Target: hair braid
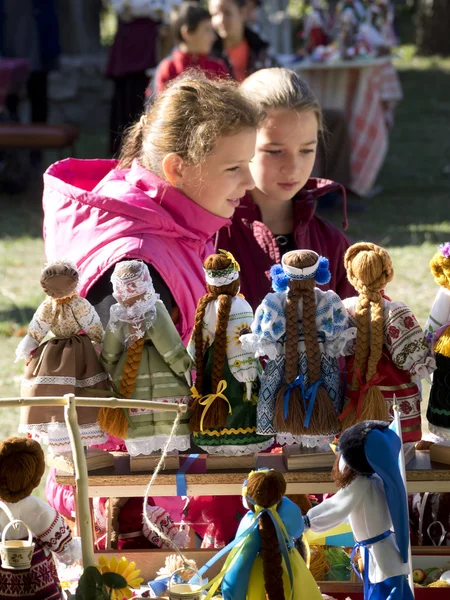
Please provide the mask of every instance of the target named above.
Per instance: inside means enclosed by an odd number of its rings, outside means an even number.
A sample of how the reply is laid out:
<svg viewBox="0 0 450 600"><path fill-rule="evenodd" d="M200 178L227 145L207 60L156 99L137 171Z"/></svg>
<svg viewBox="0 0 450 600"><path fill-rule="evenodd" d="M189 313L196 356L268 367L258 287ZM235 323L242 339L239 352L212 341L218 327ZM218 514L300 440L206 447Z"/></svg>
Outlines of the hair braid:
<svg viewBox="0 0 450 600"><path fill-rule="evenodd" d="M120 395L124 398L131 398L133 393L145 343L144 337L142 337L128 347L120 385ZM128 430L128 418L127 420L128 409L101 408L99 412L98 421L100 426L105 432L120 438L125 438Z"/></svg>
<svg viewBox="0 0 450 600"><path fill-rule="evenodd" d="M260 554L263 562L263 572L265 588L268 600L285 600L283 581L283 567L282 556L274 524L268 514L263 514L259 519L259 530L261 542ZM256 471L250 476L247 486L247 495L255 505L268 508L279 505L286 490L286 483L282 474L275 471Z"/></svg>
<svg viewBox="0 0 450 600"><path fill-rule="evenodd" d="M438 252L433 257L430 262L430 268L435 280L438 284L446 289L450 290L450 258L445 257L440 248ZM450 357L450 327L447 327L443 333L440 336L434 347L434 352L446 357ZM447 247L448 243L443 245Z"/></svg>
<svg viewBox="0 0 450 600"><path fill-rule="evenodd" d="M355 309L357 332L352 388L358 392L360 388L359 376L364 383L371 383L377 372L377 367L382 355L384 339L384 302L381 292L392 278L394 273L391 260L386 250L374 244L368 243L358 243L350 247L347 251L344 259L348 280L359 293L359 297ZM359 421L373 419L387 421L389 417L387 404L377 385L370 385L362 399L362 407ZM354 406L343 420L341 428L346 429L357 422L357 406ZM347 398L347 404L352 401Z"/></svg>

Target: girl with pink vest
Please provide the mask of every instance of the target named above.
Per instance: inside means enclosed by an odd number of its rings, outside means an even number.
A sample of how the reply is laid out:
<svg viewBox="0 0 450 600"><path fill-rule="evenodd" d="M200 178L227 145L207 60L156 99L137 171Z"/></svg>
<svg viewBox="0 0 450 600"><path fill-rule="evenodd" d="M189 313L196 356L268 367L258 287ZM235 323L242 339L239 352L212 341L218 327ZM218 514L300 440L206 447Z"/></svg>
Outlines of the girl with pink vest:
<svg viewBox="0 0 450 600"><path fill-rule="evenodd" d="M254 152L259 113L232 82L209 80L200 74L186 74L173 82L130 130L124 142L119 161L66 159L51 166L44 175L44 231L46 255L49 261L62 257L69 258L77 264L81 274L80 294L87 297L96 308L104 325L108 322L110 306L114 303L110 277L116 263L126 259L142 259L149 267L155 289L170 312L183 341L187 344L193 327L197 301L205 292L203 261L214 251L212 238L221 227L228 224L241 198L254 185L248 166ZM64 508L70 498L60 492L51 478L46 490L51 504L62 502L58 509L67 514Z"/></svg>

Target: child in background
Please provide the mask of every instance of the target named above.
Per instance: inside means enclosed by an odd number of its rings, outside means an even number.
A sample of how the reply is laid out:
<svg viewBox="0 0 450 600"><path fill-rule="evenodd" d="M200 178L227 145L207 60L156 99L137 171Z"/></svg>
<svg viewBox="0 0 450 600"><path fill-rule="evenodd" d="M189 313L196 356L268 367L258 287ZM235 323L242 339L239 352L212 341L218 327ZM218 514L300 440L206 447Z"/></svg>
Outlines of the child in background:
<svg viewBox="0 0 450 600"><path fill-rule="evenodd" d="M178 9L173 10L172 25L173 35L178 45L173 51L171 55L160 63L155 76L155 90L158 95L164 89L168 82L190 68L199 69L212 76L225 77L229 76L229 69L222 59L210 57L213 44L217 38L211 23L211 17L207 10L197 2L189 1L181 4Z"/></svg>
<svg viewBox="0 0 450 600"><path fill-rule="evenodd" d="M256 187L243 198L233 217L231 228L220 230L217 241L217 248L229 250L240 264L243 271L253 275L242 280L242 292L254 310L271 290L270 268L273 264L281 262L281 256L289 251L297 249L309 249L329 257L331 280L323 289L333 289L342 299L354 295L354 291L347 279L343 259L349 242L344 234L335 227L315 214L318 198L330 192L343 189L339 184L326 180L310 178L316 155L317 146L322 129L322 114L319 104L307 84L293 71L281 68L272 68L258 71L249 77L240 87L248 99L264 111L266 116L258 129L255 155L250 166ZM346 227L346 212L344 203L344 227Z"/></svg>

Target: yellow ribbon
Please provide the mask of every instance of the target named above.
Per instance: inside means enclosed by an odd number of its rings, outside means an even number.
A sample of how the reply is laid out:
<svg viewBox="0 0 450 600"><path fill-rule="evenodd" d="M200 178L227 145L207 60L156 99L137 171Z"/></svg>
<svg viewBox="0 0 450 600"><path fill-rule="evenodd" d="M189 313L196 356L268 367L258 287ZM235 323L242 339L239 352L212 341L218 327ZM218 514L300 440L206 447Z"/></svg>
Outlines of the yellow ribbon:
<svg viewBox="0 0 450 600"><path fill-rule="evenodd" d="M225 380L221 380L218 385L216 393L212 393L204 396L198 399L198 403L206 408L203 410L200 422L200 431L204 432L203 428L203 424L204 418L207 412L213 403L217 398L220 398L227 402L229 409L228 414L232 414L232 409L229 401L227 397L222 393L227 389L227 384Z"/></svg>
<svg viewBox="0 0 450 600"><path fill-rule="evenodd" d="M240 266L239 264L232 254L228 251L221 249L219 249L219 253L221 253L228 257L231 261L234 267L235 272L236 271L240 271Z"/></svg>
<svg viewBox="0 0 450 600"><path fill-rule="evenodd" d="M202 398L201 397L201 396L197 389L195 385L193 385L190 389L192 397L194 400Z"/></svg>

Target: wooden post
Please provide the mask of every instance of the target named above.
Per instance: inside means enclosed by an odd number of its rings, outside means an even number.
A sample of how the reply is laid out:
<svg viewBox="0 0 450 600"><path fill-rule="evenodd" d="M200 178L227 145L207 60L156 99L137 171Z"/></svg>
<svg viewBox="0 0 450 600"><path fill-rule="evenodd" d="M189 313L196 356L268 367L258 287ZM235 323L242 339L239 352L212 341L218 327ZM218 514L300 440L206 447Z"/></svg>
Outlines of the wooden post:
<svg viewBox="0 0 450 600"><path fill-rule="evenodd" d="M81 538L83 568L95 565L93 534L92 523L88 494L88 474L86 460L79 431L77 417L75 396L72 394L68 394L63 397L67 400L64 409L64 415L72 450L75 473L75 480L77 492L76 497L76 503L79 531Z"/></svg>

